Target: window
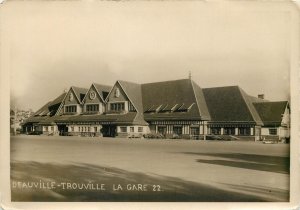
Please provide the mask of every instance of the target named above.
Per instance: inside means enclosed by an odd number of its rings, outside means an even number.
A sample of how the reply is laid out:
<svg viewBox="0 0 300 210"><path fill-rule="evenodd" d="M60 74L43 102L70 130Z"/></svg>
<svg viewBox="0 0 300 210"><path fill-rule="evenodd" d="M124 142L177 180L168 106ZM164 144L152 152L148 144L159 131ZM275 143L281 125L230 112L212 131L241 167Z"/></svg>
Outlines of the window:
<svg viewBox="0 0 300 210"><path fill-rule="evenodd" d="M54 126L51 126L51 131L54 131Z"/></svg>
<svg viewBox="0 0 300 210"><path fill-rule="evenodd" d="M224 130L224 134L227 135L235 135L235 128L233 127L225 127Z"/></svg>
<svg viewBox="0 0 300 210"><path fill-rule="evenodd" d="M123 126L125 127L120 127L120 132L127 132L127 127Z"/></svg>
<svg viewBox="0 0 300 210"><path fill-rule="evenodd" d="M87 105L86 106L86 111L89 112L98 112L99 110L99 104L89 104Z"/></svg>
<svg viewBox="0 0 300 210"><path fill-rule="evenodd" d="M68 113L73 113L77 112L77 106L76 105L74 106L66 106L65 108L65 112Z"/></svg>
<svg viewBox="0 0 300 210"><path fill-rule="evenodd" d="M110 104L110 109L113 111L124 111L125 109L125 103L121 102L123 103L114 103Z"/></svg>
<svg viewBox="0 0 300 210"><path fill-rule="evenodd" d="M130 127L130 132L134 132L134 127Z"/></svg>
<svg viewBox="0 0 300 210"><path fill-rule="evenodd" d="M250 135L251 131L250 133L250 128L239 128L239 135Z"/></svg>
<svg viewBox="0 0 300 210"><path fill-rule="evenodd" d="M73 133L74 131L74 127L72 125L71 130Z"/></svg>
<svg viewBox="0 0 300 210"><path fill-rule="evenodd" d="M173 133L179 135L183 134L182 133L182 126L174 126L173 129Z"/></svg>
<svg viewBox="0 0 300 210"><path fill-rule="evenodd" d="M88 127L88 132L90 132L90 127Z"/></svg>
<svg viewBox="0 0 300 210"><path fill-rule="evenodd" d="M269 130L269 134L272 135L277 135L277 129L275 128L270 128Z"/></svg>
<svg viewBox="0 0 300 210"><path fill-rule="evenodd" d="M143 127L138 127L138 132L143 132Z"/></svg>
<svg viewBox="0 0 300 210"><path fill-rule="evenodd" d="M158 133L165 135L166 133L166 127L164 126L158 126Z"/></svg>
<svg viewBox="0 0 300 210"><path fill-rule="evenodd" d="M46 132L48 131L48 126L46 126L44 127Z"/></svg>
<svg viewBox="0 0 300 210"><path fill-rule="evenodd" d="M211 134L216 135L220 135L221 133L221 128L211 128Z"/></svg>
<svg viewBox="0 0 300 210"><path fill-rule="evenodd" d="M94 131L97 132L97 127L94 127Z"/></svg>
<svg viewBox="0 0 300 210"><path fill-rule="evenodd" d="M191 135L199 135L200 131L199 133L199 127L191 127Z"/></svg>

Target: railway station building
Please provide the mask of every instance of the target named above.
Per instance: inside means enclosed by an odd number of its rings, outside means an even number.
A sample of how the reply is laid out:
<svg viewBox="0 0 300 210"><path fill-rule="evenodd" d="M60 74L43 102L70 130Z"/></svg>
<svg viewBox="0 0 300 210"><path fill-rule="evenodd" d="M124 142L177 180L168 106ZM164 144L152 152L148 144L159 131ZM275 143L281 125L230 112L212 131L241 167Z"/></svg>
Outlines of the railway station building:
<svg viewBox="0 0 300 210"><path fill-rule="evenodd" d="M290 110L288 101L282 101L270 102L261 95L257 97L248 95L242 88L236 86L209 88L202 88L191 79L178 80L141 84L117 80L113 86L102 85L94 83L88 88L71 87L65 92L43 106L22 124L23 132L49 135L93 136L116 137L142 137L149 134L159 134L165 138L204 139L208 136L230 136L239 139L248 139L259 140L265 138L289 138L290 124L289 120Z"/></svg>

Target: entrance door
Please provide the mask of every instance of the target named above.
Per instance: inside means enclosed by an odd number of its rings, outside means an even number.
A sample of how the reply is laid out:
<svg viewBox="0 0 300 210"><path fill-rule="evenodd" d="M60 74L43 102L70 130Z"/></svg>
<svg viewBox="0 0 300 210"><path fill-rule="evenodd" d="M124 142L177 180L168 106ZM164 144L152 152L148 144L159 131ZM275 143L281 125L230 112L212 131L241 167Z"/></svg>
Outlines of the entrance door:
<svg viewBox="0 0 300 210"><path fill-rule="evenodd" d="M166 134L166 126L158 126L158 133L164 135Z"/></svg>
<svg viewBox="0 0 300 210"><path fill-rule="evenodd" d="M116 133L116 126L114 125L103 125L101 131L101 132L104 138L105 137L115 137Z"/></svg>
<svg viewBox="0 0 300 210"><path fill-rule="evenodd" d="M59 133L60 136L64 136L68 134L68 127L65 125L58 125L58 129Z"/></svg>
<svg viewBox="0 0 300 210"><path fill-rule="evenodd" d="M190 129L191 133L190 131L191 137L191 139L199 139L200 130L199 127L191 127Z"/></svg>

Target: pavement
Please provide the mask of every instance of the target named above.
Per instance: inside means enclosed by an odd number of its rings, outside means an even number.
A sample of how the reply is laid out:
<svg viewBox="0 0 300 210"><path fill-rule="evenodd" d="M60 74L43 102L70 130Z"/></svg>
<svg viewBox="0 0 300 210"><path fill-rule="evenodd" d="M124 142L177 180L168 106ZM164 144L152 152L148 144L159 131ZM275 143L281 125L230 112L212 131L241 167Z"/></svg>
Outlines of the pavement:
<svg viewBox="0 0 300 210"><path fill-rule="evenodd" d="M289 201L289 144L263 144L263 142L178 140L160 140L78 137L30 136L16 136L11 138L11 168L12 190L12 201L19 201L205 201L209 202L216 201L242 201L246 202ZM38 181L40 186L34 189L27 186ZM51 182L55 184L55 188L40 187ZM81 183L81 187L88 186L86 190L78 189ZM105 190L99 188L102 183ZM92 189L94 184L99 189ZM71 184L67 190L66 183Z"/></svg>

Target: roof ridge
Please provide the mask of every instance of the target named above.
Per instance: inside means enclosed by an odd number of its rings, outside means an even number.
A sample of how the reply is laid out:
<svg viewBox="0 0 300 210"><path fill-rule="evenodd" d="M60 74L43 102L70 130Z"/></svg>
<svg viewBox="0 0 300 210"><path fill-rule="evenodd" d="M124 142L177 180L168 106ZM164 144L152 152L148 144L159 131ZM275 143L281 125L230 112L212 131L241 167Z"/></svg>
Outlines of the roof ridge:
<svg viewBox="0 0 300 210"><path fill-rule="evenodd" d="M153 84L162 83L171 82L182 81L186 80L190 81L194 81L190 79L175 79L177 80L173 80L161 81L156 82L142 83L141 85Z"/></svg>
<svg viewBox="0 0 300 210"><path fill-rule="evenodd" d="M203 90L210 89L223 88L231 88L236 87L240 88L239 85L230 85L228 86L220 86L214 87L202 88Z"/></svg>

